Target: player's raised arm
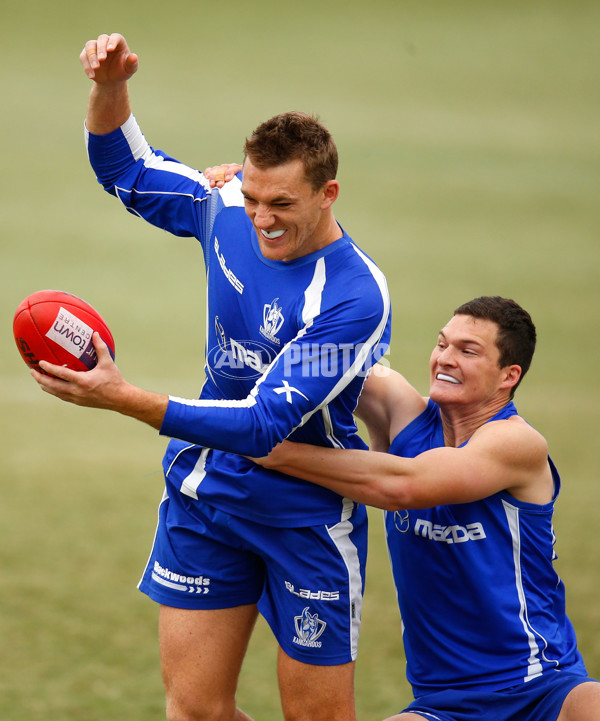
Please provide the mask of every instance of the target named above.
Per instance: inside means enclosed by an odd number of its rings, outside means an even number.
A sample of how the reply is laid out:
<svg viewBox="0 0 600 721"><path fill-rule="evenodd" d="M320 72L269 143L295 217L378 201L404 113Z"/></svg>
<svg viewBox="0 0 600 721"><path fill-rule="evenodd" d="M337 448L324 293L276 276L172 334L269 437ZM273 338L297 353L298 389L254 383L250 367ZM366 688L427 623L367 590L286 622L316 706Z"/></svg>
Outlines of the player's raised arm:
<svg viewBox="0 0 600 721"><path fill-rule="evenodd" d="M87 41L80 55L80 60L86 74L94 83L90 95L86 123L87 129L94 134L106 134L121 126L131 114L127 82L138 69L138 56L131 52L124 37L116 32L110 35L102 34L96 39Z"/></svg>

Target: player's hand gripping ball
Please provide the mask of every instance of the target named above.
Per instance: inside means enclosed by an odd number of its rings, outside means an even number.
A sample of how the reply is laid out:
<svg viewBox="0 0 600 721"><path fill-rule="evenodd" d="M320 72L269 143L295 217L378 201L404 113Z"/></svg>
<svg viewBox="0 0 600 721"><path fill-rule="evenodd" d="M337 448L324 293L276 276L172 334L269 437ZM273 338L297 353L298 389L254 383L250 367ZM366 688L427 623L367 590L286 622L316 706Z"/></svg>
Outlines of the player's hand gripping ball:
<svg viewBox="0 0 600 721"><path fill-rule="evenodd" d="M53 290L42 290L28 296L20 304L15 313L13 324L14 337L20 354L27 365L44 374L38 363L45 360L57 365L62 365L77 371L86 371L92 369L97 363L97 357L92 340L93 332L97 331L110 350L113 360L115 353L115 344L109 328L101 316L94 308L77 296L65 292Z"/></svg>

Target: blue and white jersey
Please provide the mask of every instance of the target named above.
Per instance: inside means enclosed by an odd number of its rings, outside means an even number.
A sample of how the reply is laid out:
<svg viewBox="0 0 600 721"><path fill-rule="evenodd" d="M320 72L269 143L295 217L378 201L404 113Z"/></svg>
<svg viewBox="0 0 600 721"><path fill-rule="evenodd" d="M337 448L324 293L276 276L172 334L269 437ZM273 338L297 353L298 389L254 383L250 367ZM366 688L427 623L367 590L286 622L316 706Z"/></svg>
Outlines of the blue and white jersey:
<svg viewBox="0 0 600 721"><path fill-rule="evenodd" d="M102 136L86 134L90 160L100 183L131 212L176 235L196 237L202 245L207 277L207 300L205 380L199 400L170 399L161 433L172 438L163 461L169 484L193 499L200 499L226 511L272 525L295 526L337 522L348 515L354 504L324 488L259 467L237 453L261 458L285 438L319 445L349 448L364 448L352 416L369 367L386 352L390 334L390 300L384 275L344 232L343 237L317 252L289 262L267 260L261 253L253 226L245 213L239 176L220 190L211 189L203 174L150 147L132 116L121 128Z"/></svg>
<svg viewBox="0 0 600 721"><path fill-rule="evenodd" d="M480 501L386 514L387 539L402 620L407 672L415 697L438 691L473 686L491 691L515 686L547 673L564 670L586 674L583 661L578 651L574 630L565 612L564 585L553 568L555 539L552 522L554 503L560 488L560 479L554 464L549 459L555 486L554 501L544 505L523 502L504 491ZM391 442L390 453L412 458L429 449L445 446L439 407L430 400L426 409ZM490 420L504 419L518 413L512 401Z"/></svg>

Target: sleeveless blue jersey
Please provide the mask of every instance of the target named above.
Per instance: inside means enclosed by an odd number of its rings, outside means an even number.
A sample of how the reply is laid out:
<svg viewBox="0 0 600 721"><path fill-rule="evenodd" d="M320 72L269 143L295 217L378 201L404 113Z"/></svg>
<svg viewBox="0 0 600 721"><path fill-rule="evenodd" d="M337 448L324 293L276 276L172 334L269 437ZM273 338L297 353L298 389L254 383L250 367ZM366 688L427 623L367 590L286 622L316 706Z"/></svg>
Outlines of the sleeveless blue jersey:
<svg viewBox="0 0 600 721"><path fill-rule="evenodd" d="M577 648L574 630L565 612L564 585L553 569L555 539L552 524L554 502L540 505L519 501L507 492L501 492L480 501L385 514L387 539L402 620L407 672L415 697L441 690L474 686L492 691L511 687L553 671L567 670L585 675L586 671ZM412 458L427 450L445 445L439 407L430 400L426 409L391 442L390 453ZM491 421L504 419L517 414L515 406L509 402ZM555 500L561 486L558 472L549 458L555 486Z"/></svg>
<svg viewBox="0 0 600 721"><path fill-rule="evenodd" d="M90 160L100 183L132 213L176 235L196 237L201 242L207 277L207 302L205 379L199 400L170 399L161 433L172 438L163 461L168 483L194 501L199 499L229 512L271 525L294 526L335 523L349 515L354 504L326 489L257 466L242 456L262 457L284 438L325 446L352 448L364 447L352 416L369 367L385 353L390 336L390 302L384 275L347 234L324 249L289 262L270 261L261 254L253 227L245 212L239 176L220 190L211 189L203 174L150 147L132 116L121 128L102 136L86 134Z"/></svg>

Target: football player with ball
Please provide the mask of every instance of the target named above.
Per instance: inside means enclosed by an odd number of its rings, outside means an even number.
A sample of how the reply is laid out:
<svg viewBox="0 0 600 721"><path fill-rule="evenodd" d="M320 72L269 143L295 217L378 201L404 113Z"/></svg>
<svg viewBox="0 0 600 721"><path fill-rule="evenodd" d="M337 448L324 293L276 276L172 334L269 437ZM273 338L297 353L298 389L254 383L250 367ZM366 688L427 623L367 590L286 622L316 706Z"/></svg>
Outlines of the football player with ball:
<svg viewBox="0 0 600 721"><path fill-rule="evenodd" d="M86 120L87 152L99 182L133 214L178 236L195 237L200 243L207 274L207 338L205 376L199 401L149 393L124 381L98 333L93 335L98 365L82 373L40 361L40 368L50 375L31 370L44 390L72 403L114 410L146 422L171 439L164 460L166 488L160 505L158 530L140 589L160 604L159 627L161 662L167 697L167 717L172 720L246 721L249 717L236 706L235 692L247 645L259 612L267 619L279 644L278 674L284 717L290 721L354 721L353 675L361 616L367 536L366 508L332 491L258 466L243 456L264 456L285 438L334 448L364 448L352 415L370 367L385 354L390 335L390 301L384 275L335 220L332 207L338 197L337 150L329 132L314 117L298 112L283 113L262 123L245 142L243 172L228 183L211 183L202 173L149 146L131 111L128 83L138 68L138 58L118 33L88 41L79 57L92 84ZM204 131L210 144L209 118Z"/></svg>

